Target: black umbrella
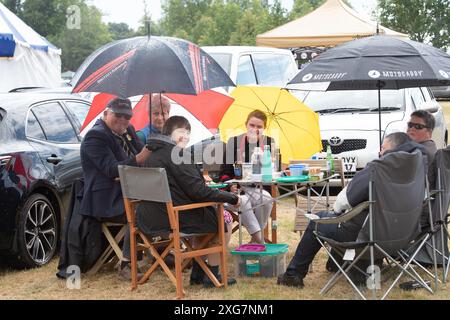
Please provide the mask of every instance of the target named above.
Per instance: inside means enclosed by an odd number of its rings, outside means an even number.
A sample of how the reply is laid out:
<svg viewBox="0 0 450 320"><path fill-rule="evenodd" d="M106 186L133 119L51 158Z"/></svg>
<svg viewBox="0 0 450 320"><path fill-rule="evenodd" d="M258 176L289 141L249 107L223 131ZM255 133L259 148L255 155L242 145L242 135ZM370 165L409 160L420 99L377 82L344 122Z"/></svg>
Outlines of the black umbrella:
<svg viewBox="0 0 450 320"><path fill-rule="evenodd" d="M348 42L328 50L321 54L295 76L288 84L294 84L329 83L326 90L378 90L378 98L380 142L381 147L381 89L398 89L412 87L450 85L450 56L441 50L425 44L405 39L377 35Z"/></svg>
<svg viewBox="0 0 450 320"><path fill-rule="evenodd" d="M197 94L205 90L222 86L234 86L233 82L226 73L217 63L214 59L196 45L187 41L175 38L151 36L152 37L138 37L116 41L106 45L91 54L80 67L72 80L73 92L104 92L113 94L124 98L149 93L159 93L163 92L185 94Z"/></svg>

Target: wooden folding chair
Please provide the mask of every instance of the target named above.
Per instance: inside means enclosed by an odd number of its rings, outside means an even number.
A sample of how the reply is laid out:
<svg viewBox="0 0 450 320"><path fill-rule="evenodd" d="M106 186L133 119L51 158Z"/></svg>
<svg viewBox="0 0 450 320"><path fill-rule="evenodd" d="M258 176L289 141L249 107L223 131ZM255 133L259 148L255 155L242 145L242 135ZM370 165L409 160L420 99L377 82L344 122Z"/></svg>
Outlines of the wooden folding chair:
<svg viewBox="0 0 450 320"><path fill-rule="evenodd" d="M123 240L127 226L124 224L108 222L103 222L101 228L102 226L102 233L105 237L108 243L107 247L100 256L97 260L95 264L91 267L87 273L88 275L92 275L97 273L104 265L109 264L114 264L119 261L123 260L123 255L122 250L119 246L119 243ZM113 237L112 229L120 228L115 235ZM114 255L112 256L113 251Z"/></svg>
<svg viewBox="0 0 450 320"><path fill-rule="evenodd" d="M223 204L214 202L196 203L179 206L173 206L165 168L148 168L124 166L120 165L119 172L127 217L130 230L132 285L131 290L136 289L137 285L145 283L156 269L160 266L176 288L176 296L179 300L184 297L185 293L183 289L182 270L187 266L191 259L195 259L217 288L218 287L227 286L227 250L225 241L223 209ZM151 239L136 226L135 219L135 205L143 201L165 203L171 230L168 230L168 240ZM208 234L183 234L179 228L179 212L210 206L217 206L218 233ZM148 248L156 261L140 280L137 279L137 250ZM220 253L220 263L221 283L213 274L201 257L209 254ZM163 260L171 250L175 258L175 273L174 275ZM193 248L190 239L193 235L202 238L197 248ZM218 235L218 245L208 246L209 242ZM166 245L165 249L161 255L156 249L159 245ZM182 252L181 243L185 246L186 250Z"/></svg>

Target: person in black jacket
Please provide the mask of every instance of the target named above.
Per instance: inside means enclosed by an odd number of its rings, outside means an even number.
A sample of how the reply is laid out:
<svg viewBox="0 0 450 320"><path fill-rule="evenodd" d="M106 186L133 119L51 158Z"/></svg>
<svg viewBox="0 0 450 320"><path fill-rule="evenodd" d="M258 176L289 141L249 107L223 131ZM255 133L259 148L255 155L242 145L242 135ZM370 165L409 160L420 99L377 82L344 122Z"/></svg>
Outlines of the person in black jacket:
<svg viewBox="0 0 450 320"><path fill-rule="evenodd" d="M132 116L131 102L127 99L116 98L108 104L103 114L103 119L99 119L83 139L80 150L84 181L84 191L80 206L80 214L93 217L103 222L112 222L123 223L127 222L118 171L118 165L126 165L137 166L142 164L151 153L138 139L134 129L129 123ZM128 280L131 274L130 265L130 254L129 231L127 227L123 247L123 254L124 258L119 269L119 274Z"/></svg>
<svg viewBox="0 0 450 320"><path fill-rule="evenodd" d="M315 256L321 247L313 233L316 227L315 221L311 221L308 226L285 273L279 276L277 280L277 284L282 285L300 287L304 287L303 279L308 272L309 266L312 262ZM367 166L366 168L356 173L350 183L339 194L334 205L334 212L320 212L316 215L320 217L326 217L338 215L369 199L369 188L370 172ZM341 242L348 241L355 241L364 223L367 213L361 213L353 218L338 225L334 224L321 224L317 225L320 233L327 237ZM385 154L398 151L413 152L419 149L426 158L426 152L423 146L412 141L407 134L400 132L395 132L385 137L380 154L381 160Z"/></svg>
<svg viewBox="0 0 450 320"><path fill-rule="evenodd" d="M208 187L205 182L201 172L196 165L190 162L191 156L183 157L189 161L180 163L180 152L188 152L183 148L189 143L190 127L188 120L180 116L173 116L168 119L163 128L162 135L151 135L147 142L152 153L143 166L150 167L165 168L174 206L184 205L201 202L222 202L238 206L241 198L235 194ZM143 232L151 237L166 235L170 228L166 207L164 203L146 202L137 206L136 224ZM208 207L179 212L179 221L180 231L187 234L204 233L215 233L219 229L214 207ZM190 284L203 284L207 287L214 286L209 278L203 274L203 270L194 261ZM219 254L208 255L207 262L212 272L218 277ZM229 285L237 282L233 279L228 278Z"/></svg>

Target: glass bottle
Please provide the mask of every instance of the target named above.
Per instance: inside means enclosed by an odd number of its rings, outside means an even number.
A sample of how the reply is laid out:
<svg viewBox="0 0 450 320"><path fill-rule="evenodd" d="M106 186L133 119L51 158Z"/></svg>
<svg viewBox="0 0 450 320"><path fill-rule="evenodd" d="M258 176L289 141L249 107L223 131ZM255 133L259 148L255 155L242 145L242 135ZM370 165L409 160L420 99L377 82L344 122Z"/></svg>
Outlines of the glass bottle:
<svg viewBox="0 0 450 320"><path fill-rule="evenodd" d="M265 182L271 182L272 180L272 159L271 155L270 146L265 144L262 159L262 171L261 169L262 177L262 181Z"/></svg>
<svg viewBox="0 0 450 320"><path fill-rule="evenodd" d="M330 145L328 143L327 148L327 154L326 159L327 163L328 173L330 175L334 174L334 160L331 149Z"/></svg>

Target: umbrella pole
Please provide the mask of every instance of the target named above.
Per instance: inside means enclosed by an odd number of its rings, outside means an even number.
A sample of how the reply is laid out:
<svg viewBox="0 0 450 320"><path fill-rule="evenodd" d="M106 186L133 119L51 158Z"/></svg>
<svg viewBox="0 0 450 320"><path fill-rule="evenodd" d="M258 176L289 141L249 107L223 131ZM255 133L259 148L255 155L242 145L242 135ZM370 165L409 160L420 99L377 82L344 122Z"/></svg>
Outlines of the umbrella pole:
<svg viewBox="0 0 450 320"><path fill-rule="evenodd" d="M160 110L163 118L164 124L166 120L165 117L163 108L162 99L162 94L160 91L159 95L160 101Z"/></svg>
<svg viewBox="0 0 450 320"><path fill-rule="evenodd" d="M151 127L152 123L152 109L151 111L152 106L151 102L152 98L152 93L149 93L148 96L148 105L149 121L149 125L148 123L149 128ZM150 136L150 131L149 134Z"/></svg>
<svg viewBox="0 0 450 320"><path fill-rule="evenodd" d="M381 83L382 82L378 81L378 104L379 122L379 150L381 153L382 138L381 129L382 131L381 112Z"/></svg>

